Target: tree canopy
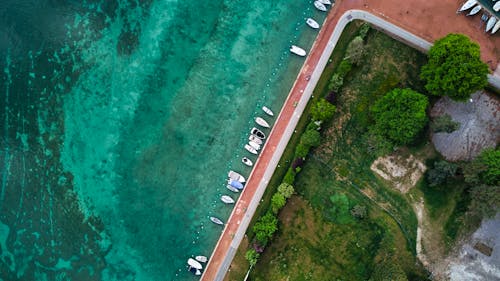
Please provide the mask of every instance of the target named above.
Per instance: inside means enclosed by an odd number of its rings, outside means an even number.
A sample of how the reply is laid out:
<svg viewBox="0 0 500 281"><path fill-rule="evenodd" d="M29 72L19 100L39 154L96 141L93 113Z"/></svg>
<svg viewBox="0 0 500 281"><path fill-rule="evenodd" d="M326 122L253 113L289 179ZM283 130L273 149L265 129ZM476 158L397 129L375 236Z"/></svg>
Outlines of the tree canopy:
<svg viewBox="0 0 500 281"><path fill-rule="evenodd" d="M412 141L417 134L423 129L427 121L426 110L428 103L427 97L410 89L394 89L378 100L371 109L375 123L374 130L376 133L385 137L396 144L407 144Z"/></svg>
<svg viewBox="0 0 500 281"><path fill-rule="evenodd" d="M420 77L427 82L425 87L431 94L441 96L448 96L455 100L465 100L469 98L472 93L483 88L487 83L488 66L480 60L480 49L478 44L471 41L467 36L460 34L450 34L438 40L437 40L431 48L428 55L429 59L428 63L422 67Z"/></svg>
<svg viewBox="0 0 500 281"><path fill-rule="evenodd" d="M323 98L321 98L318 102L313 105L311 109L311 115L313 119L313 120L320 121L325 121L331 118L335 112L336 111L336 107Z"/></svg>
<svg viewBox="0 0 500 281"><path fill-rule="evenodd" d="M289 198L293 195L294 191L294 187L292 185L282 182L278 187L278 192L282 194L284 197L288 199Z"/></svg>

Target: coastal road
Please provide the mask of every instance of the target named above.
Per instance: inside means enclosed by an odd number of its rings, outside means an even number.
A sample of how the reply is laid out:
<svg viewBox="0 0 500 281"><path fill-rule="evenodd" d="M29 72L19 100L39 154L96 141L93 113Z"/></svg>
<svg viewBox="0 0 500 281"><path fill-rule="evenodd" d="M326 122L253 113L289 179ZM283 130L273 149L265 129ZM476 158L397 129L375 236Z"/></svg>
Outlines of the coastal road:
<svg viewBox="0 0 500 281"><path fill-rule="evenodd" d="M431 47L431 43L419 36L415 35L393 22L389 21L386 15L369 8L366 1L343 1L331 11L315 41L305 62L284 104L267 141L242 193L230 217L202 276L202 281L223 280L226 273L242 240L270 179L287 144L291 137L318 80L344 28L350 21L359 20L369 22L375 27L389 34L393 37L423 51L427 51ZM500 84L499 77L490 75L488 80L498 88ZM398 5L399 1L393 0L385 0L384 2L394 2L394 5ZM347 9L352 5L366 9ZM311 79L306 79L309 75Z"/></svg>

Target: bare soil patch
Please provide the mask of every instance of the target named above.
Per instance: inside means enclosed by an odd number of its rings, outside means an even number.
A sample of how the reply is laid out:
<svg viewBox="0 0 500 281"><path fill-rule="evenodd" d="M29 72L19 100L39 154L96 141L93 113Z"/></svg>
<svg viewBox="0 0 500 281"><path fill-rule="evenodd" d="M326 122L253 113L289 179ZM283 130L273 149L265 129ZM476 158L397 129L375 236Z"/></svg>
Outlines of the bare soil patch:
<svg viewBox="0 0 500 281"><path fill-rule="evenodd" d="M422 176L426 169L426 166L421 161L410 154L409 156L404 156L395 154L387 156L380 157L374 161L370 167L371 170L384 179L390 182L390 185L399 191L404 194L408 192L410 188L414 186Z"/></svg>

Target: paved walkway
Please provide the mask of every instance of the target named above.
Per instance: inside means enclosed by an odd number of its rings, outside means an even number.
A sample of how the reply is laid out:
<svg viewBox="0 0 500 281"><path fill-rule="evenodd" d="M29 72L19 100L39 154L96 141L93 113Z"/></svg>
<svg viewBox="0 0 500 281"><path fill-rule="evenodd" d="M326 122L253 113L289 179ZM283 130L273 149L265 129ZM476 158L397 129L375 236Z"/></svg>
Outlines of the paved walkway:
<svg viewBox="0 0 500 281"><path fill-rule="evenodd" d="M247 228L286 146L322 72L345 26L352 20L359 19L369 22L397 38L421 50L428 50L431 45L426 39L416 36L402 28L390 22L383 13L381 17L374 15L379 13L368 7L367 1L353 0L340 2L329 14L301 70L277 119L268 139L241 195L230 217L211 257L201 280L205 281L218 280L223 280L231 262L242 240ZM399 0L384 0L385 4L401 5ZM490 75L489 80L499 84L500 79ZM356 7L365 9L371 12L352 9ZM411 1L411 5L415 8L416 3ZM310 74L310 80L305 79ZM491 52L486 58L493 55ZM435 40L443 35L438 35Z"/></svg>

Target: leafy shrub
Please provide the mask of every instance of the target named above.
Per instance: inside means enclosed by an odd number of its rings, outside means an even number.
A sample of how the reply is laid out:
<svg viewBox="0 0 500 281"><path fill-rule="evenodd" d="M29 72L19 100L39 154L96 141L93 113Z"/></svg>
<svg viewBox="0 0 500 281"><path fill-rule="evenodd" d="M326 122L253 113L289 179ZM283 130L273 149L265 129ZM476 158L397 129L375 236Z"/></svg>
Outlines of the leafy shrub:
<svg viewBox="0 0 500 281"><path fill-rule="evenodd" d="M319 121L324 122L332 118L336 110L336 107L327 101L323 98L321 98L318 102L313 105L310 112L311 116L314 121Z"/></svg>
<svg viewBox="0 0 500 281"><path fill-rule="evenodd" d="M367 211L366 207L358 204L351 209L351 215L356 218L361 219L365 218L367 215Z"/></svg>
<svg viewBox="0 0 500 281"><path fill-rule="evenodd" d="M460 127L460 123L458 122L453 121L450 115L446 114L437 117L432 120L431 125L431 129L434 133L443 132L450 133L456 130Z"/></svg>
<svg viewBox="0 0 500 281"><path fill-rule="evenodd" d="M308 130L303 133L300 139L300 143L307 147L316 147L320 144L321 140L321 137L319 132L315 130Z"/></svg>
<svg viewBox="0 0 500 281"><path fill-rule="evenodd" d="M343 82L343 77L341 76L337 73L336 73L334 74L333 74L328 85L328 90L337 92L342 87L344 80Z"/></svg>
<svg viewBox="0 0 500 281"><path fill-rule="evenodd" d="M277 219L274 214L268 212L257 221L253 227L253 231L255 234L256 240L262 245L266 245L269 240L275 232L277 229L277 223L278 223Z"/></svg>
<svg viewBox="0 0 500 281"><path fill-rule="evenodd" d="M289 198L293 195L294 191L294 187L292 185L285 183L283 183L279 185L277 191L281 194L286 198L288 199Z"/></svg>
<svg viewBox="0 0 500 281"><path fill-rule="evenodd" d="M278 192L274 194L271 199L271 209L274 214L277 214L282 207L286 204L286 198L280 193Z"/></svg>
<svg viewBox="0 0 500 281"><path fill-rule="evenodd" d="M442 161L439 161L435 162L433 168L427 171L427 181L429 185L429 186L434 187L443 184L450 177L454 176L456 172L458 167L456 164L441 160Z"/></svg>
<svg viewBox="0 0 500 281"><path fill-rule="evenodd" d="M336 72L340 77L344 77L350 72L352 68L352 64L350 60L350 59L347 58L343 60L342 61L339 65Z"/></svg>
<svg viewBox="0 0 500 281"><path fill-rule="evenodd" d="M358 65L362 63L365 52L363 38L359 36L357 36L350 42L347 48L346 54L349 59L353 64Z"/></svg>
<svg viewBox="0 0 500 281"><path fill-rule="evenodd" d="M366 36L370 30L371 29L371 25L369 23L365 22L360 28L359 30L359 34L358 36L362 38L363 40L367 37Z"/></svg>
<svg viewBox="0 0 500 281"><path fill-rule="evenodd" d="M350 222L351 220L349 209L350 205L348 197L345 194L341 193L337 193L330 197L330 200L332 204L332 206L329 211L329 215L330 215L333 221L339 224L344 224Z"/></svg>
<svg viewBox="0 0 500 281"><path fill-rule="evenodd" d="M260 254L254 249L249 249L245 254L245 258L247 259L250 265L251 266L255 266L260 256Z"/></svg>
<svg viewBox="0 0 500 281"><path fill-rule="evenodd" d="M496 149L489 148L482 151L480 155L475 159L464 167L463 171L465 181L471 185L477 185L481 184L492 185L500 185L500 150Z"/></svg>
<svg viewBox="0 0 500 281"><path fill-rule="evenodd" d="M298 158L305 158L307 155L309 151L309 147L303 144L304 143L300 143L296 146L295 153L295 157Z"/></svg>
<svg viewBox="0 0 500 281"><path fill-rule="evenodd" d="M294 169L290 168L289 168L283 179L283 182L288 184L293 185L295 179L296 173Z"/></svg>

